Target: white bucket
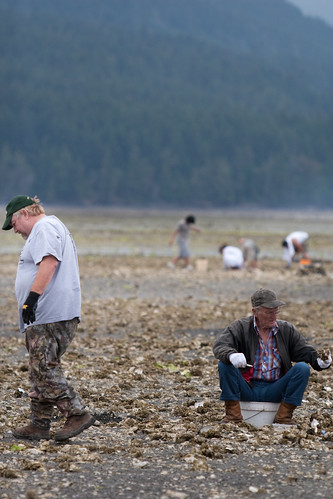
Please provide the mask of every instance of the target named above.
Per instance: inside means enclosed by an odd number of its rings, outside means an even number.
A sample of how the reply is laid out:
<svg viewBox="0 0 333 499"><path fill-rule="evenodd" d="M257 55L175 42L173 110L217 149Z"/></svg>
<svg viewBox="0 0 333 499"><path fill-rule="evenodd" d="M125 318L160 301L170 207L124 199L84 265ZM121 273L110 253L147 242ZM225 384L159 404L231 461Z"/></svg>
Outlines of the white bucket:
<svg viewBox="0 0 333 499"><path fill-rule="evenodd" d="M208 268L208 260L206 259L197 259L195 263L196 265L196 270L203 272L206 272Z"/></svg>
<svg viewBox="0 0 333 499"><path fill-rule="evenodd" d="M257 427L273 424L274 418L280 404L279 403L265 402L258 402L240 401L240 405L243 418L244 421L249 423Z"/></svg>

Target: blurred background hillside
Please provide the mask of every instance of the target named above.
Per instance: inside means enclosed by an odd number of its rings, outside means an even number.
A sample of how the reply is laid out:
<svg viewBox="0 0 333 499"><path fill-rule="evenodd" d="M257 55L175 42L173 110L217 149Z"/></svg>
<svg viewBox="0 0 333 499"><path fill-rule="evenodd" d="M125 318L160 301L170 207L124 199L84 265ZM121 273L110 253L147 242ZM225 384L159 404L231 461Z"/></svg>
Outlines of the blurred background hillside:
<svg viewBox="0 0 333 499"><path fill-rule="evenodd" d="M301 207L332 208L333 159L333 27L321 20L306 16L299 8L283 0L0 0L1 73L0 112L0 203L5 204L15 194L36 194L46 203L82 206L113 206L226 208L235 207L297 208Z"/></svg>

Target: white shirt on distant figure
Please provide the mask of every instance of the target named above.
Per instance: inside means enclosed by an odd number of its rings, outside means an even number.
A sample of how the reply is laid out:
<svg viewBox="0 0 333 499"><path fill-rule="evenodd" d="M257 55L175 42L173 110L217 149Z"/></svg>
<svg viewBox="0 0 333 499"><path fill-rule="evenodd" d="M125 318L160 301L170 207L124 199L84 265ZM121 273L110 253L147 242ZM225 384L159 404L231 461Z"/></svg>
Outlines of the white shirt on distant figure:
<svg viewBox="0 0 333 499"><path fill-rule="evenodd" d="M302 231L295 231L291 233L285 238L285 242L288 244L283 249L283 258L287 263L287 265L291 265L292 260L296 252L294 247L293 240L296 240L301 246L305 246L306 243L309 237L309 233Z"/></svg>
<svg viewBox="0 0 333 499"><path fill-rule="evenodd" d="M222 250L223 264L225 269L231 268L235 269L242 268L244 263L243 254L240 248L232 246L224 246L226 247Z"/></svg>

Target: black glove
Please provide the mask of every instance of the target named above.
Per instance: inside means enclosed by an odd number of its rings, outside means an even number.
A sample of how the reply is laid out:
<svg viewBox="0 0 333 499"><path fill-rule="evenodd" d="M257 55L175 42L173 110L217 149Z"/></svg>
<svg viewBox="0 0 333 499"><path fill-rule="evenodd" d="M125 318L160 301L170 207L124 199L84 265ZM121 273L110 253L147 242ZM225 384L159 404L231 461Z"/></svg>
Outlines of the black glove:
<svg viewBox="0 0 333 499"><path fill-rule="evenodd" d="M39 298L39 294L31 291L28 296L22 308L22 318L24 323L28 325L36 320L35 319L35 314L37 307L37 302Z"/></svg>

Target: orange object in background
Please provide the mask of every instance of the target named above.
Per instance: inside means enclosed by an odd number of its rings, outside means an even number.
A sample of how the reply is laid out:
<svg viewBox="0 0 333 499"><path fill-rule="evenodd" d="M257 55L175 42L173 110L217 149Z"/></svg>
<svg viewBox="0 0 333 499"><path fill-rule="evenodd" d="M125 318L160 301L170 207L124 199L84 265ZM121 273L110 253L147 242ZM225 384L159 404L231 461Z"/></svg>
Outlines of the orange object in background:
<svg viewBox="0 0 333 499"><path fill-rule="evenodd" d="M302 265L309 265L311 264L311 260L307 258L303 258L305 259L301 259L299 263Z"/></svg>

